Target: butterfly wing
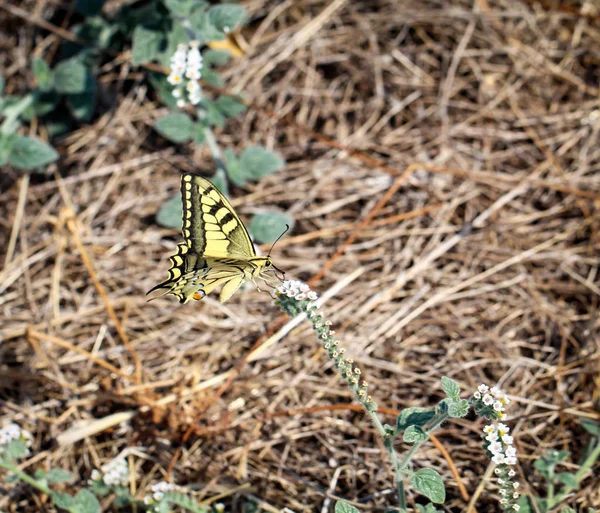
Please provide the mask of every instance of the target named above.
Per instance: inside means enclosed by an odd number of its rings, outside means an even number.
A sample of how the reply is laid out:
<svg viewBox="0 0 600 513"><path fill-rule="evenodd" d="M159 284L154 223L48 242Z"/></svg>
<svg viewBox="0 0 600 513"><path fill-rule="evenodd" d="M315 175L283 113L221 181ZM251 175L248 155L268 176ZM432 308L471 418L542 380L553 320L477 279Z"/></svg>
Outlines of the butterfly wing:
<svg viewBox="0 0 600 513"><path fill-rule="evenodd" d="M249 260L256 257L254 246L244 225L225 196L209 181L196 175L184 174L181 181L181 189L183 208L183 232L184 242L178 245L177 253L170 258L171 263L168 279L154 287L148 293L158 289L168 289L165 294L175 295L181 303L187 302L190 298L201 299L219 285L223 285L220 297L221 302L226 302L245 280Z"/></svg>

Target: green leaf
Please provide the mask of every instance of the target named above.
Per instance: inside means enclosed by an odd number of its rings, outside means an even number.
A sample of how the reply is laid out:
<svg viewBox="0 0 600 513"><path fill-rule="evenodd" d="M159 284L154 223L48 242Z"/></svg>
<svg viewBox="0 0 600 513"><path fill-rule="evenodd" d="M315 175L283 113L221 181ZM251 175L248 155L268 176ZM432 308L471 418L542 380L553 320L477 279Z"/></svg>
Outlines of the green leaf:
<svg viewBox="0 0 600 513"><path fill-rule="evenodd" d="M101 513L101 506L98 500L93 493L86 489L83 489L78 492L74 498L74 505L69 509L73 513Z"/></svg>
<svg viewBox="0 0 600 513"><path fill-rule="evenodd" d="M182 215L183 207L180 193L177 194L161 206L156 216L156 220L158 224L166 228L181 229L182 225Z"/></svg>
<svg viewBox="0 0 600 513"><path fill-rule="evenodd" d="M234 98L230 96L221 96L215 101L215 105L220 112L226 117L231 118L238 116L240 114L244 113L247 109L246 105L242 103Z"/></svg>
<svg viewBox="0 0 600 513"><path fill-rule="evenodd" d="M49 66L42 58L34 57L32 65L34 75L37 81L40 90L45 92L51 90L53 86L53 76Z"/></svg>
<svg viewBox="0 0 600 513"><path fill-rule="evenodd" d="M547 460L552 463L559 463L564 461L571 455L570 451L551 450L546 452L546 453L543 457Z"/></svg>
<svg viewBox="0 0 600 513"><path fill-rule="evenodd" d="M581 423L582 427L591 434L595 436L600 437L600 423L598 423L588 419L585 419L581 421Z"/></svg>
<svg viewBox="0 0 600 513"><path fill-rule="evenodd" d="M97 90L96 80L89 74L90 82L83 93L67 95L67 105L73 117L81 121L89 121L93 114L96 103L96 88Z"/></svg>
<svg viewBox="0 0 600 513"><path fill-rule="evenodd" d="M579 483L575 475L567 472L558 473L554 476L556 481L557 481L572 489L576 489L579 488Z"/></svg>
<svg viewBox="0 0 600 513"><path fill-rule="evenodd" d="M100 13L103 7L105 0L76 0L75 7L76 11L86 16L92 16Z"/></svg>
<svg viewBox="0 0 600 513"><path fill-rule="evenodd" d="M205 142L206 138L206 131L205 133L206 127L201 123L195 123L194 128L194 142L198 144L201 144Z"/></svg>
<svg viewBox="0 0 600 513"><path fill-rule="evenodd" d="M271 174L283 167L285 163L281 157L275 153L270 151L263 147L259 146L250 146L245 148L240 157L240 164L244 175L254 180L258 180L264 176Z"/></svg>
<svg viewBox="0 0 600 513"><path fill-rule="evenodd" d="M396 433L406 430L410 426L424 427L435 415L435 409L431 408L412 407L402 410L397 418L396 425Z"/></svg>
<svg viewBox="0 0 600 513"><path fill-rule="evenodd" d="M576 513L574 509L573 509L568 506L563 506L560 511L560 513Z"/></svg>
<svg viewBox="0 0 600 513"><path fill-rule="evenodd" d="M25 457L29 452L27 445L25 441L21 439L16 439L18 440L14 440L8 444L3 446L3 456L8 458L10 460L16 460Z"/></svg>
<svg viewBox="0 0 600 513"><path fill-rule="evenodd" d="M422 428L418 426L412 425L407 428L404 432L403 437L403 441L410 444L415 443L419 443L427 440L428 436L426 432Z"/></svg>
<svg viewBox="0 0 600 513"><path fill-rule="evenodd" d="M0 74L0 95L3 94L5 85L5 81L4 77Z"/></svg>
<svg viewBox="0 0 600 513"><path fill-rule="evenodd" d="M243 186L247 183L247 179L242 172L242 169L240 163L240 159L232 149L226 148L223 153L225 163L228 177L235 185L239 186Z"/></svg>
<svg viewBox="0 0 600 513"><path fill-rule="evenodd" d="M54 82L55 88L58 92L68 94L76 94L85 92L88 82L88 71L84 64L77 57L60 62L54 70Z"/></svg>
<svg viewBox="0 0 600 513"><path fill-rule="evenodd" d="M181 112L174 112L167 115L157 121L155 125L155 129L166 138L176 143L182 143L188 141L194 137L195 133L195 124L189 116Z"/></svg>
<svg viewBox="0 0 600 513"><path fill-rule="evenodd" d="M424 508L421 504L416 504L417 510L418 508L419 513L443 513L442 511L437 509L432 503L428 503Z"/></svg>
<svg viewBox="0 0 600 513"><path fill-rule="evenodd" d="M224 65L229 61L231 57L231 52L224 50L219 50L207 49L202 53L203 57L203 62L204 66L213 66Z"/></svg>
<svg viewBox="0 0 600 513"><path fill-rule="evenodd" d="M149 62L158 57L160 48L159 46L162 39L162 34L158 31L148 29L138 24L135 29L133 34L132 55L131 61L133 65L138 66Z"/></svg>
<svg viewBox="0 0 600 513"><path fill-rule="evenodd" d="M74 476L69 472L59 468L51 469L45 476L46 480L50 483L59 483L68 482L74 480Z"/></svg>
<svg viewBox="0 0 600 513"><path fill-rule="evenodd" d="M447 403L448 407L448 413L450 417L455 418L459 418L464 417L468 414L469 408L469 402L464 399L448 399Z"/></svg>
<svg viewBox="0 0 600 513"><path fill-rule="evenodd" d="M528 496L524 495L521 495L518 500L517 503L520 507L519 513L533 513L533 510Z"/></svg>
<svg viewBox="0 0 600 513"><path fill-rule="evenodd" d="M36 95L33 103L26 109L22 112L22 118L28 121L32 120L35 117L41 117L53 111L57 106L60 100L60 95L55 91L51 91L47 92L40 92Z"/></svg>
<svg viewBox="0 0 600 513"><path fill-rule="evenodd" d="M217 87L223 87L224 83L219 74L212 70L205 67L202 71L202 79L210 85Z"/></svg>
<svg viewBox="0 0 600 513"><path fill-rule="evenodd" d="M335 506L335 513L360 513L358 509L355 507L345 502L340 501L336 501Z"/></svg>
<svg viewBox="0 0 600 513"><path fill-rule="evenodd" d="M73 510L71 508L75 505L75 500L71 495L64 493L59 493L57 492L52 494L52 499L56 506L71 511Z"/></svg>
<svg viewBox="0 0 600 513"><path fill-rule="evenodd" d="M458 398L460 394L460 387L457 382L445 376L443 376L441 380L442 387L448 398Z"/></svg>
<svg viewBox="0 0 600 513"><path fill-rule="evenodd" d="M205 116L203 120L208 126L213 126L224 127L226 122L226 118L213 102L207 99L204 99L201 101L201 105L205 112Z"/></svg>
<svg viewBox="0 0 600 513"><path fill-rule="evenodd" d="M287 224L291 229L294 221L292 217L284 213L274 211L272 212L265 212L255 215L251 221L249 228L249 231L256 240L261 243L272 243L285 232Z"/></svg>
<svg viewBox="0 0 600 513"><path fill-rule="evenodd" d="M10 164L17 168L21 169L30 170L42 167L54 161L58 158L58 154L54 148L39 139L16 135L12 142L11 152L8 160Z"/></svg>
<svg viewBox="0 0 600 513"><path fill-rule="evenodd" d="M542 475L547 476L550 469L554 467L555 465L556 464L550 462L544 458L542 457L535 461L534 462L534 467L539 470L542 474Z"/></svg>
<svg viewBox="0 0 600 513"><path fill-rule="evenodd" d="M208 11L208 19L212 25L221 31L226 32L234 28L238 23L241 24L246 20L246 11L244 7L236 4L221 4L211 7Z"/></svg>
<svg viewBox="0 0 600 513"><path fill-rule="evenodd" d="M441 477L434 469L421 469L411 476L410 481L415 490L428 498L432 502L435 504L442 504L445 500L445 487Z"/></svg>
<svg viewBox="0 0 600 513"><path fill-rule="evenodd" d="M181 17L188 16L190 13L192 8L192 4L191 0L165 0L165 5L171 12L177 16L183 16Z"/></svg>

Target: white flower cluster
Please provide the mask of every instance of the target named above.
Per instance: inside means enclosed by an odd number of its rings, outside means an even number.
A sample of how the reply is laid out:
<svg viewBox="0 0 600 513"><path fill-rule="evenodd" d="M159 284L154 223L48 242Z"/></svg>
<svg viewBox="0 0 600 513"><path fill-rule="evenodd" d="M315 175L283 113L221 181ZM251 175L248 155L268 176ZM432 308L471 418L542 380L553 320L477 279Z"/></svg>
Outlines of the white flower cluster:
<svg viewBox="0 0 600 513"><path fill-rule="evenodd" d="M97 481L101 481L108 486L127 486L129 479L129 471L127 461L122 458L117 458L102 466L99 470L93 469L90 482Z"/></svg>
<svg viewBox="0 0 600 513"><path fill-rule="evenodd" d="M199 81L203 64L198 41L191 41L189 45L183 44L178 45L176 52L171 58L171 68L170 73L167 79L170 84L174 86L173 95L177 100L178 107L184 107L188 102L194 105L198 104L202 97L202 90Z"/></svg>
<svg viewBox="0 0 600 513"><path fill-rule="evenodd" d="M520 484L513 479L516 473L512 467L517 464L516 450L513 445L514 441L513 436L509 435L510 429L506 424L498 423L486 425L483 430L483 437L486 443L486 448L492 456L492 461L498 466L494 471L498 478L499 492L501 496L500 505L504 511L519 511L520 507L516 502L519 497L518 488ZM477 406L492 409L498 419L506 420L505 408L510 402L507 396L497 387L489 388L486 384L481 384L473 395L473 400Z"/></svg>
<svg viewBox="0 0 600 513"><path fill-rule="evenodd" d="M481 384L473 395L474 399L482 402L486 406L491 407L497 414L498 420L507 420L507 416L505 413L505 408L510 402L510 400L499 388L495 387L489 388L486 384Z"/></svg>
<svg viewBox="0 0 600 513"><path fill-rule="evenodd" d="M276 289L275 293L284 295L291 298L295 298L296 300L301 301L308 298L311 301L316 301L318 297L316 293L310 289L310 287L305 283L298 280L286 280Z"/></svg>
<svg viewBox="0 0 600 513"><path fill-rule="evenodd" d="M179 488L176 485L163 481L151 486L152 495L145 496L144 500L144 504L149 505L155 505L150 511L160 511L160 503L163 499L166 492L176 490Z"/></svg>
<svg viewBox="0 0 600 513"><path fill-rule="evenodd" d="M6 426L0 430L0 454L4 453L3 452L3 446L7 445L17 440L21 440L25 441L27 448L31 447L33 438L30 432L26 430L21 428L18 424L12 423Z"/></svg>

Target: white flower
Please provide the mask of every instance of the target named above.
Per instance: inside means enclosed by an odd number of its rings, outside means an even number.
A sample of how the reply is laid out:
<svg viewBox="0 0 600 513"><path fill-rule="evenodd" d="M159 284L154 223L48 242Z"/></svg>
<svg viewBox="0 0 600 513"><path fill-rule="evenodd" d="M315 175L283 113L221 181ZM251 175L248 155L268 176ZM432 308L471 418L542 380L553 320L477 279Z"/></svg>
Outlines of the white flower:
<svg viewBox="0 0 600 513"><path fill-rule="evenodd" d="M514 438L510 435L506 434L501 437L502 438L502 442L507 445L512 445L514 441Z"/></svg>
<svg viewBox="0 0 600 513"><path fill-rule="evenodd" d="M516 456L516 449L512 446L510 446L506 448L505 452L506 456L507 456L511 457Z"/></svg>
<svg viewBox="0 0 600 513"><path fill-rule="evenodd" d="M504 395L500 400L504 405L506 405L510 404L511 401L510 400L508 397L509 396Z"/></svg>
<svg viewBox="0 0 600 513"><path fill-rule="evenodd" d="M483 430L484 432L488 434L496 432L496 427L493 425L486 425Z"/></svg>
<svg viewBox="0 0 600 513"><path fill-rule="evenodd" d="M172 85L177 85L181 84L182 80L182 76L176 72L172 72L167 78L167 81Z"/></svg>
<svg viewBox="0 0 600 513"><path fill-rule="evenodd" d="M501 452L502 450L502 445L500 442L494 441L496 442L493 442L488 445L488 449L492 454L496 454Z"/></svg>
<svg viewBox="0 0 600 513"><path fill-rule="evenodd" d="M517 458L515 457L506 457L502 463L506 464L507 465L516 465L517 461Z"/></svg>
<svg viewBox="0 0 600 513"><path fill-rule="evenodd" d="M497 433L493 432L484 437L486 438L484 439L490 442L496 442L498 439L499 438Z"/></svg>
<svg viewBox="0 0 600 513"><path fill-rule="evenodd" d="M518 511L520 510L520 506L518 504L514 504L512 507L514 511Z"/></svg>
<svg viewBox="0 0 600 513"><path fill-rule="evenodd" d="M494 401L493 404L493 409L496 411L500 412L502 411L504 407L502 402L500 401Z"/></svg>
<svg viewBox="0 0 600 513"><path fill-rule="evenodd" d="M473 397L476 399L481 399L481 397L482 397L480 392L476 391L475 393L474 391Z"/></svg>
<svg viewBox="0 0 600 513"><path fill-rule="evenodd" d="M520 495L519 494L518 492L514 492L512 496L514 500L515 499L518 499Z"/></svg>
<svg viewBox="0 0 600 513"><path fill-rule="evenodd" d="M478 387L478 391L482 394L487 393L489 389L489 387L488 386L484 384L480 384Z"/></svg>
<svg viewBox="0 0 600 513"><path fill-rule="evenodd" d="M505 459L503 454L501 453L497 453L492 457L492 461L497 464L499 464L503 463L504 459Z"/></svg>
<svg viewBox="0 0 600 513"><path fill-rule="evenodd" d="M497 387L493 387L490 389L490 393L496 398L502 397L503 395L502 391Z"/></svg>
<svg viewBox="0 0 600 513"><path fill-rule="evenodd" d="M510 477L514 477L516 474L516 472L512 469L508 471L508 476Z"/></svg>
<svg viewBox="0 0 600 513"><path fill-rule="evenodd" d="M181 99L178 99L176 103L177 107L181 108L185 106L186 104L185 100Z"/></svg>
<svg viewBox="0 0 600 513"><path fill-rule="evenodd" d="M520 488L519 487L519 482L513 482L512 485L513 483L513 488L516 489Z"/></svg>
<svg viewBox="0 0 600 513"><path fill-rule="evenodd" d="M494 400L492 396L488 394L485 394L483 397L483 403L487 406L489 406L493 404Z"/></svg>
<svg viewBox="0 0 600 513"><path fill-rule="evenodd" d="M501 436L505 436L503 435L506 434L510 431L510 428L504 424L502 423L498 423L497 425L497 429Z"/></svg>

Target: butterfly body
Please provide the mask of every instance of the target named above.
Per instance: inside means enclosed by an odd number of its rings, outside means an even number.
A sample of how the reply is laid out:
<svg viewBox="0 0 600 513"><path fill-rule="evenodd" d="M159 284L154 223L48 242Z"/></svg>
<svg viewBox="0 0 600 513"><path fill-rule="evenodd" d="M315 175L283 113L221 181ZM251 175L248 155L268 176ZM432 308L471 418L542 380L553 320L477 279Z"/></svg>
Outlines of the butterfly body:
<svg viewBox="0 0 600 513"><path fill-rule="evenodd" d="M176 254L170 257L171 266L168 279L154 287L149 292L159 289L167 289L166 294L175 295L182 304L193 298L199 300L218 287L222 287L219 298L221 302L226 302L245 281L253 281L257 278L267 279L267 274L274 267L270 256L257 256L254 246L244 225L225 196L209 181L196 175L184 174L182 178L181 187L183 206L183 231L184 242L180 243Z"/></svg>

